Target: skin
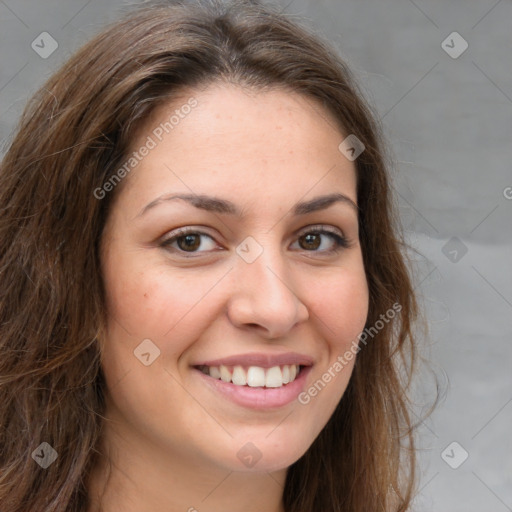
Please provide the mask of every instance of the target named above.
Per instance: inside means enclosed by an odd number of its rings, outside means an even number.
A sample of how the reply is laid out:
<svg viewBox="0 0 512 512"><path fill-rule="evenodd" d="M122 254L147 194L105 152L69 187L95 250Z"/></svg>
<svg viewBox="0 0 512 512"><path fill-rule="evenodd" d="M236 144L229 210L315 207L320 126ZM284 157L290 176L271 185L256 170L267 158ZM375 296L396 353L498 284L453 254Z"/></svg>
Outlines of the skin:
<svg viewBox="0 0 512 512"><path fill-rule="evenodd" d="M216 84L190 92L155 111L133 140L133 150L141 147L155 128L192 96L199 102L123 181L102 238L102 266L107 299L108 326L101 343L102 363L108 390L103 448L112 461L112 473L106 488L104 467L97 467L91 479L92 512L103 493L102 508L105 512L204 511L284 512L282 497L287 468L305 453L332 415L346 388L355 360L350 361L306 406L297 401L273 410L256 411L235 404L208 387L191 365L204 360L251 352L294 351L311 356L315 361L306 390L349 348L364 327L368 311L368 290L359 240L357 212L345 201L316 212L293 217L291 211L295 203L338 191L357 203L355 166L337 149L344 136L329 113L314 101L285 90L255 92L232 85ZM201 210L182 200L163 201L140 216L141 209L160 196L175 193L207 194L230 200L243 210L243 217ZM189 226L207 234L192 239L192 255L183 240L162 248L162 237L171 237L177 228ZM320 224L347 237L351 246L329 254L336 245L328 233L306 240L305 235ZM264 251L254 262L248 264L235 250L248 235L254 238ZM150 339L161 353L148 367L133 354L143 339ZM262 457L253 467L245 467L236 454L248 442L254 443Z"/></svg>

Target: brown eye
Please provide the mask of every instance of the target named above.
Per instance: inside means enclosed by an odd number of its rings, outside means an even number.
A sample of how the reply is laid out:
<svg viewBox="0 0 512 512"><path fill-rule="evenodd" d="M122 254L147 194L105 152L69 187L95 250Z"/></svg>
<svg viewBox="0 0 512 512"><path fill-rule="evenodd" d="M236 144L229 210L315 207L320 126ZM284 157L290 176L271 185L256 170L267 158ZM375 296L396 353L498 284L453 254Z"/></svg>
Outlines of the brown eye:
<svg viewBox="0 0 512 512"><path fill-rule="evenodd" d="M325 229L315 229L302 234L298 239L298 243L300 244L300 248L308 252L326 253L326 254L339 252L340 248L348 248L350 245L347 239L336 232ZM330 238L332 242L330 249L329 246L322 248L321 247L324 243L324 238Z"/></svg>
<svg viewBox="0 0 512 512"><path fill-rule="evenodd" d="M182 229L174 232L166 239L161 242L160 246L172 252L182 253L187 253L191 254L196 253L208 252L208 238L211 242L211 246L210 249L217 247L212 237L205 233L199 231L187 229ZM202 247L203 250L198 250L200 247L206 245L206 249Z"/></svg>
<svg viewBox="0 0 512 512"><path fill-rule="evenodd" d="M187 228L174 231L169 237L161 242L160 246L165 249L182 256L193 255L199 255L204 252L211 252L212 249L219 248L212 237L206 233ZM324 254L329 254L338 252L342 248L349 248L350 244L347 239L336 232L325 229L315 229L303 233L297 240L302 251ZM209 240L211 244L210 249L202 247ZM324 243L326 239L331 241L330 248L328 243Z"/></svg>
<svg viewBox="0 0 512 512"><path fill-rule="evenodd" d="M176 238L176 241L179 248L185 251L195 251L200 245L200 237L196 234L188 234Z"/></svg>
<svg viewBox="0 0 512 512"><path fill-rule="evenodd" d="M320 237L318 233L309 233L299 238L300 241L301 239L305 241L305 248L303 245L303 248L310 250L312 249L315 250L320 246L321 242Z"/></svg>

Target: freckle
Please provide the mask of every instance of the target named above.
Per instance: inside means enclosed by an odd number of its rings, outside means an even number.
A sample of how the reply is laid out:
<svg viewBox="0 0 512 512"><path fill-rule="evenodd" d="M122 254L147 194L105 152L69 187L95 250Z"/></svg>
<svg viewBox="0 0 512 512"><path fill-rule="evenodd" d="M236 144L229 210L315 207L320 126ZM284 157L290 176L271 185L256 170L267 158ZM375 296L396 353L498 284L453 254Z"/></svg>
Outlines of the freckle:
<svg viewBox="0 0 512 512"><path fill-rule="evenodd" d="M148 294L146 293L144 293L144 298L147 298L148 296Z"/></svg>

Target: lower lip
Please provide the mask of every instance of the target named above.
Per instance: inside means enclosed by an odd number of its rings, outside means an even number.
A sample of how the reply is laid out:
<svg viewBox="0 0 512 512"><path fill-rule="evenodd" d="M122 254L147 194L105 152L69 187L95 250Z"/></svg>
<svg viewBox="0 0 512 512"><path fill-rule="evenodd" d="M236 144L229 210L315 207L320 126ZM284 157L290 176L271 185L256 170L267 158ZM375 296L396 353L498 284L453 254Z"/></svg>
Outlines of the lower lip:
<svg viewBox="0 0 512 512"><path fill-rule="evenodd" d="M277 388L252 387L246 386L238 386L209 376L198 369L194 368L207 385L215 391L220 393L235 403L239 405L247 408L260 410L265 409L270 409L282 407L294 401L303 390L305 386L307 376L312 368L311 366L303 367L297 378L292 382L281 387Z"/></svg>

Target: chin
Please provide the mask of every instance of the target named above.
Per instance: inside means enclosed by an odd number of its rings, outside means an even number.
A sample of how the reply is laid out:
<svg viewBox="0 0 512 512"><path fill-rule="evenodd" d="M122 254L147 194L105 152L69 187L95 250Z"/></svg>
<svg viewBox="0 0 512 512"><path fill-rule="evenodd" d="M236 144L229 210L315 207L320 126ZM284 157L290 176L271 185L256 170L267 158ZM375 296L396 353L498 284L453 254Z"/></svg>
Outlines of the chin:
<svg viewBox="0 0 512 512"><path fill-rule="evenodd" d="M287 468L300 459L310 446L314 440L309 443L294 438L284 433L277 435L272 434L267 430L259 435L244 436L243 440L231 440L232 447L227 449L234 452L234 457L225 461L225 468L231 471L242 472L273 472L282 470Z"/></svg>

